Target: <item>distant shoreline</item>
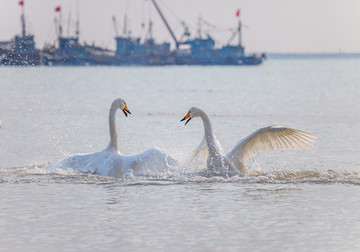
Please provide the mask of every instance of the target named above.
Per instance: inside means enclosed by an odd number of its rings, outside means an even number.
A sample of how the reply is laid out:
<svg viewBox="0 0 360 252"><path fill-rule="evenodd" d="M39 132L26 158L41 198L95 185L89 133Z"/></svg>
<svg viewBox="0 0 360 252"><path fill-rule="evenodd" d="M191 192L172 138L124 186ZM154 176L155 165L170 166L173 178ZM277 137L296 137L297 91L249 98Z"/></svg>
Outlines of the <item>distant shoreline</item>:
<svg viewBox="0 0 360 252"><path fill-rule="evenodd" d="M268 59L349 59L353 58L356 59L360 58L360 53L267 53L266 55Z"/></svg>

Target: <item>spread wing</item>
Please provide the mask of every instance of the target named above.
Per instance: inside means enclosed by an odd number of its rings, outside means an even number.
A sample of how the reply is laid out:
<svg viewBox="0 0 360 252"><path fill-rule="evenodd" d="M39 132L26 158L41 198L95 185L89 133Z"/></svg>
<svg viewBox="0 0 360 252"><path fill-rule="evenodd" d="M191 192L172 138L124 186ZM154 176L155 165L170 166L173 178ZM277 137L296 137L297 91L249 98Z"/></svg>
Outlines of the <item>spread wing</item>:
<svg viewBox="0 0 360 252"><path fill-rule="evenodd" d="M315 141L316 137L306 132L290 128L279 126L271 126L263 128L256 131L240 141L227 155L228 158L235 163L239 161L244 164L247 160L262 151L273 150L286 150L297 149L311 146Z"/></svg>
<svg viewBox="0 0 360 252"><path fill-rule="evenodd" d="M197 158L201 161L206 162L207 159L209 154L208 149L207 142L206 144L205 134L200 144L193 152L192 156ZM225 155L225 153L222 147L214 135L214 137L216 146L220 153L220 154Z"/></svg>

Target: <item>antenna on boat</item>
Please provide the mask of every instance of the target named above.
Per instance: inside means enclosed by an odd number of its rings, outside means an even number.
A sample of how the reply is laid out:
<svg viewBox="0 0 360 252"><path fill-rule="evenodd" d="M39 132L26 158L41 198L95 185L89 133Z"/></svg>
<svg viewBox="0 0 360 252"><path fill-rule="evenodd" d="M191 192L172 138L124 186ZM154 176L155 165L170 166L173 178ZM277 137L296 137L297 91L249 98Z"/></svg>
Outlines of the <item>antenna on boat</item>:
<svg viewBox="0 0 360 252"><path fill-rule="evenodd" d="M182 42L184 38L189 38L191 34L189 30L189 28L183 20L181 23L182 27L183 25L184 31L180 39L180 43L182 43L181 40Z"/></svg>
<svg viewBox="0 0 360 252"><path fill-rule="evenodd" d="M75 30L76 39L80 38L79 37L79 32L80 34L79 27L79 0L77 0L76 3L76 32Z"/></svg>
<svg viewBox="0 0 360 252"><path fill-rule="evenodd" d="M54 18L55 30L55 34L58 34L58 21L56 17Z"/></svg>
<svg viewBox="0 0 360 252"><path fill-rule="evenodd" d="M141 24L141 29L144 29L145 27L145 0L144 2L141 6L141 15L142 19Z"/></svg>
<svg viewBox="0 0 360 252"><path fill-rule="evenodd" d="M125 13L124 18L124 28L123 26L124 30L123 28L123 33L126 37L127 31L127 16Z"/></svg>
<svg viewBox="0 0 360 252"><path fill-rule="evenodd" d="M149 39L150 43L153 43L154 39L153 38L153 24L151 12L151 10L148 6L148 28L145 35L145 39Z"/></svg>
<svg viewBox="0 0 360 252"><path fill-rule="evenodd" d="M67 36L69 37L70 36L70 32L71 20L71 13L70 11L68 16L67 31Z"/></svg>
<svg viewBox="0 0 360 252"><path fill-rule="evenodd" d="M120 36L119 35L117 25L116 17L114 16L112 16L112 19L115 32L116 37Z"/></svg>
<svg viewBox="0 0 360 252"><path fill-rule="evenodd" d="M241 27L242 25L240 19L239 21L238 30L238 34L239 44L238 44L240 48L242 45L242 40L241 31Z"/></svg>
<svg viewBox="0 0 360 252"><path fill-rule="evenodd" d="M148 29L150 41L151 40L153 39L153 30L152 29L153 23L151 19L149 19L149 25Z"/></svg>
<svg viewBox="0 0 360 252"><path fill-rule="evenodd" d="M198 34L198 38L201 39L202 35L201 37L202 33L202 18L201 13L198 18L198 28L197 30Z"/></svg>

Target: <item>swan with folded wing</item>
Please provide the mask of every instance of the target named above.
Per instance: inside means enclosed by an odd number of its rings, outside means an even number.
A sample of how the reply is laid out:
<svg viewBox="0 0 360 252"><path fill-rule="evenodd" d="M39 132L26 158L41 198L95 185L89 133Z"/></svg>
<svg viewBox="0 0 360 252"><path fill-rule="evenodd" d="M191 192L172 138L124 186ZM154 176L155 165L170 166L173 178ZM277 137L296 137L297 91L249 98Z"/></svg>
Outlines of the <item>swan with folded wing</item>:
<svg viewBox="0 0 360 252"><path fill-rule="evenodd" d="M128 174L144 176L154 174L161 171L165 171L170 167L175 165L177 161L164 152L156 148L151 148L141 153L132 155L122 155L118 149L116 124L115 120L117 110L120 109L124 114L127 117L130 112L125 101L121 98L117 98L112 103L109 112L109 121L110 143L104 150L97 152L85 154L75 154L53 165L48 167L48 169L59 168L71 168L78 171L95 173L100 175L104 175L116 177L121 177Z"/></svg>

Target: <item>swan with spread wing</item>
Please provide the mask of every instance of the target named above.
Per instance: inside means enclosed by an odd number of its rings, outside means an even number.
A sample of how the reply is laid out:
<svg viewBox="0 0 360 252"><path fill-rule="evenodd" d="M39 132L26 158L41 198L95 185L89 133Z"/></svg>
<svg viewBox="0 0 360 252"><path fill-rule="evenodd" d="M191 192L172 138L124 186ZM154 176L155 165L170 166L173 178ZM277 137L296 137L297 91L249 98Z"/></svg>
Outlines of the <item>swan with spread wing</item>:
<svg viewBox="0 0 360 252"><path fill-rule="evenodd" d="M225 154L214 134L210 120L207 114L202 110L196 107L192 107L181 121L187 120L185 126L192 118L199 117L203 120L205 135L200 145L194 152L194 156L201 157L207 160L207 171L212 174L227 175L233 175L246 172L246 161L260 152L268 150L288 150L302 148L311 146L315 141L315 136L300 130L278 126L271 126L259 129L238 142L231 151Z"/></svg>
<svg viewBox="0 0 360 252"><path fill-rule="evenodd" d="M124 114L127 117L130 112L125 101L121 98L117 98L112 103L109 112L109 122L110 142L107 148L98 152L86 154L75 154L49 167L49 169L54 168L71 168L79 171L95 173L100 175L104 175L116 177L121 177L127 174L140 175L148 175L155 174L160 171L165 171L170 167L175 165L177 161L161 150L154 148L149 149L141 153L133 155L122 155L118 149L116 124L115 122L117 109L120 109Z"/></svg>

